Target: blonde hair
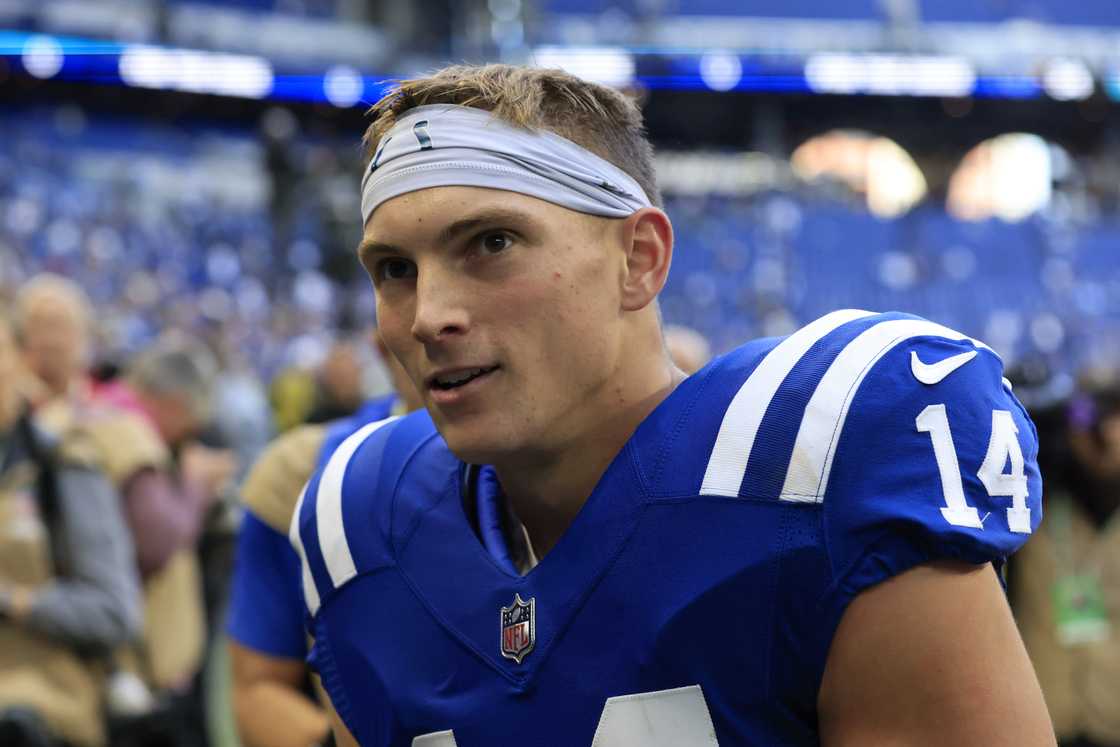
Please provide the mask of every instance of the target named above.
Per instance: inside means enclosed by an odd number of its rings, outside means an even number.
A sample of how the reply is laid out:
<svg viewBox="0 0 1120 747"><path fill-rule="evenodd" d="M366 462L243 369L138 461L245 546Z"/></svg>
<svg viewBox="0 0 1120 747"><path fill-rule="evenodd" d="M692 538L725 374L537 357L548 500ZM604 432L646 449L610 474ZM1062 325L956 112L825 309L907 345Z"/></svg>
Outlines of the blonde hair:
<svg viewBox="0 0 1120 747"><path fill-rule="evenodd" d="M44 272L31 277L18 291L15 300L14 311L10 319L13 331L17 338L21 338L26 328L27 321L34 308L44 301L61 302L74 314L77 322L83 329L88 330L92 321L92 309L88 296L78 283L68 278L54 273Z"/></svg>
<svg viewBox="0 0 1120 747"><path fill-rule="evenodd" d="M662 205L653 163L653 149L646 136L640 110L630 98L616 90L583 80L560 70L491 64L482 66L449 66L425 77L400 81L393 90L370 108L369 113L374 119L363 137L366 166L372 160L381 139L408 110L424 105L443 104L466 106L488 111L510 124L531 130L548 130L572 141L613 164L635 179L655 206Z"/></svg>

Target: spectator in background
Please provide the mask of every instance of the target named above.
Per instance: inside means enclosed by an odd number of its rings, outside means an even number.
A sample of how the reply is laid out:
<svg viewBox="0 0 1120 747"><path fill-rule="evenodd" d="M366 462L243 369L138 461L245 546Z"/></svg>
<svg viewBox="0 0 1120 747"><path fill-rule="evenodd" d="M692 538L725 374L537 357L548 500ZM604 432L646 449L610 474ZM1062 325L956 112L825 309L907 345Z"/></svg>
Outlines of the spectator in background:
<svg viewBox="0 0 1120 747"><path fill-rule="evenodd" d="M303 622L299 559L288 540L288 530L299 493L317 466L321 466L346 437L366 424L393 415L400 415L423 406L418 394L398 362L387 351L376 332L373 336L397 393L368 401L353 416L325 424L311 424L292 429L275 440L252 468L242 490L246 511L240 533L228 624L233 681L233 706L239 732L246 747L308 747L324 740L329 732L328 718L322 707L307 696L307 645Z"/></svg>
<svg viewBox="0 0 1120 747"><path fill-rule="evenodd" d="M277 431L283 433L305 422L315 405L316 385L313 377L305 370L297 366L291 366L284 369L274 376L269 386L269 399Z"/></svg>
<svg viewBox="0 0 1120 747"><path fill-rule="evenodd" d="M1036 420L1040 430L1040 463L1043 467L1046 520L1012 563L1009 571L1011 599L1024 640L1036 670L1062 747L1120 747L1120 710L1115 706L1120 689L1120 526L1115 515L1120 502L1120 375L1115 371L1099 371L1084 377L1079 391L1055 419L1040 411Z"/></svg>
<svg viewBox="0 0 1120 747"><path fill-rule="evenodd" d="M0 743L8 747L45 744L53 736L84 747L104 744L102 659L113 649L138 636L142 623L141 599L131 540L121 513L118 496L104 476L91 467L94 455L77 432L69 431L53 445L32 423L25 405L16 389L18 356L7 320L0 317Z"/></svg>
<svg viewBox="0 0 1120 747"><path fill-rule="evenodd" d="M243 355L231 353L227 350L220 360L220 371L214 386L212 428L218 442L228 446L234 451L241 471L246 470L255 460L267 445L274 433L274 422L267 395L258 375L244 360ZM238 480L244 477L243 471L238 473Z"/></svg>
<svg viewBox="0 0 1120 747"><path fill-rule="evenodd" d="M128 366L124 379L100 388L95 395L96 409L85 417L85 428L96 442L104 467L121 492L137 551L137 561L144 583L146 618L143 643L124 661L155 693L186 694L201 666L206 635L204 607L196 545L208 510L222 494L237 466L229 452L202 446L194 440L210 417L212 384L217 370L213 358L205 348L184 340L164 337Z"/></svg>
<svg viewBox="0 0 1120 747"><path fill-rule="evenodd" d="M335 341L328 351L317 372L317 403L307 418L308 423L321 423L352 415L362 404L364 397L362 354L354 342L347 340Z"/></svg>
<svg viewBox="0 0 1120 747"><path fill-rule="evenodd" d="M92 316L88 299L80 286L66 278L49 272L32 277L19 291L15 305L14 323L16 336L25 365L35 385L32 395L38 422L50 430L62 430L73 421L74 409L83 407L89 401L90 385L86 370L90 355L90 330Z"/></svg>
<svg viewBox="0 0 1120 747"><path fill-rule="evenodd" d="M706 338L697 331L688 327L677 325L665 325L664 330L664 338L666 347L671 358L678 368L689 375L694 373L705 366L712 357L710 345Z"/></svg>

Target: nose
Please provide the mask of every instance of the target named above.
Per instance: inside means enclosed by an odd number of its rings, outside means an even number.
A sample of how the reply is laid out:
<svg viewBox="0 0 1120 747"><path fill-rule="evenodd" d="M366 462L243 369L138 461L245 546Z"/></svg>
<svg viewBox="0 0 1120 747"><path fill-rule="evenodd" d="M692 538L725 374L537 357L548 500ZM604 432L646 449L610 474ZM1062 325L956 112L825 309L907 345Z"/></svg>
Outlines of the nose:
<svg viewBox="0 0 1120 747"><path fill-rule="evenodd" d="M466 307L464 295L456 283L454 276L440 270L419 273L416 283L416 303L412 329L413 336L419 341L426 344L446 341L451 338L465 334L469 327L470 317Z"/></svg>

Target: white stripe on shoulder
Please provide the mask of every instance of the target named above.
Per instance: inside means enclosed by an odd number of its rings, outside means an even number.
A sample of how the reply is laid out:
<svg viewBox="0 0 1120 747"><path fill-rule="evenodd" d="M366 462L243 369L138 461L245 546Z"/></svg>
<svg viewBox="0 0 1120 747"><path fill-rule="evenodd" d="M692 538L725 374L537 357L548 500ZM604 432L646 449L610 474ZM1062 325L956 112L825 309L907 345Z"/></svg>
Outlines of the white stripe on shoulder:
<svg viewBox="0 0 1120 747"><path fill-rule="evenodd" d="M300 533L300 514L306 497L308 485L304 485L297 502L290 523L288 537L300 560L303 592L306 605L311 615L316 615L320 605L320 600L307 559Z"/></svg>
<svg viewBox="0 0 1120 747"><path fill-rule="evenodd" d="M356 575L356 569L345 532L342 507L342 485L346 470L352 457L359 447L374 431L400 418L397 416L367 424L346 438L330 457L320 479L316 500L316 522L320 547L326 565L333 584L337 588Z"/></svg>
<svg viewBox="0 0 1120 747"><path fill-rule="evenodd" d="M773 397L789 373L815 343L839 327L851 321L873 315L873 312L847 309L833 312L807 325L788 337L767 354L739 389L725 412L713 450L709 459L700 491L702 495L737 496L746 470L748 461L760 424Z"/></svg>
<svg viewBox="0 0 1120 747"><path fill-rule="evenodd" d="M978 348L990 349L986 345L963 334L929 321L913 319L883 321L869 328L854 339L840 352L822 378L810 399L801 422L780 498L787 501L819 503L823 500L835 452L851 403L865 378L879 359L902 342L915 337L932 336L955 340L969 340Z"/></svg>

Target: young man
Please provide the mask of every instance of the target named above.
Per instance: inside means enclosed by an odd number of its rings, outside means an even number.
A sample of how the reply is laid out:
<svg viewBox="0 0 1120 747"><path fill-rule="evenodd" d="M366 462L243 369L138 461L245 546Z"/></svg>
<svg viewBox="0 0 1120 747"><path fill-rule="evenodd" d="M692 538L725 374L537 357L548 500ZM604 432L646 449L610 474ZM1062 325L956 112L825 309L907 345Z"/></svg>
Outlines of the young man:
<svg viewBox="0 0 1120 747"><path fill-rule="evenodd" d="M1049 745L1054 739L1043 701L993 568L1027 539L1041 518L1034 429L1002 379L999 357L965 335L907 315L836 311L784 339L749 342L686 379L665 354L656 300L669 268L674 236L661 209L640 115L627 98L555 71L494 66L450 69L407 83L376 106L362 199L365 230L359 256L375 283L380 334L422 392L427 412L364 428L345 441L306 488L291 529L301 557L315 664L340 718L338 740L366 745L612 745Z"/></svg>

